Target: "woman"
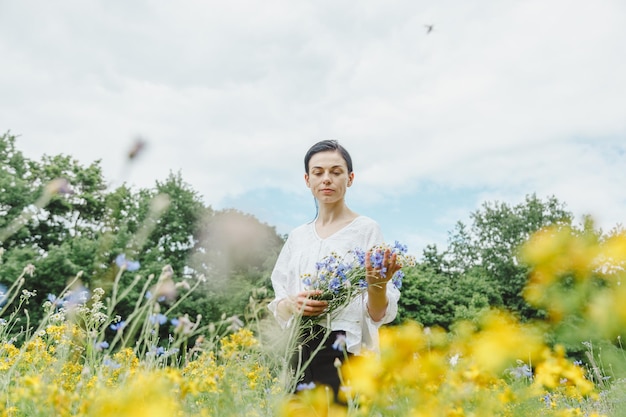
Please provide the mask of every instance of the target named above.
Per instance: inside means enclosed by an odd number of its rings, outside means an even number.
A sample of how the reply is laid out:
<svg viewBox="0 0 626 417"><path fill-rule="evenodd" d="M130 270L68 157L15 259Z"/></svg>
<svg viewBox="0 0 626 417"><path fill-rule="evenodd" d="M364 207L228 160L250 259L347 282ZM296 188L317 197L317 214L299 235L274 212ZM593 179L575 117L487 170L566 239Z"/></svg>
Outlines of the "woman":
<svg viewBox="0 0 626 417"><path fill-rule="evenodd" d="M313 221L298 227L291 232L278 258L271 277L276 297L268 306L282 327L287 328L299 314L306 316L321 316L325 311L328 302L314 299L321 292L305 290L301 277L306 273L314 274L317 262L334 252L342 256L357 248L367 250L383 242L382 230L374 220L356 213L345 204L345 193L355 180L350 154L335 140L324 140L313 145L305 155L305 182L315 197L318 213ZM330 327L331 334L322 331L302 346L302 356L297 362L305 364L321 343L325 344L313 357L300 380L301 384L317 383L331 386L337 396L340 384L336 360L343 360L346 355L338 346L344 347L348 355L359 354L365 349L377 351L378 347L378 327L393 320L396 316L399 291L388 281L400 267L396 262L396 256L386 251L381 268L386 268L386 273L381 275L381 269L374 269L366 256L366 277L368 284L367 290L361 297L357 297L338 313L329 324L320 319L320 325Z"/></svg>

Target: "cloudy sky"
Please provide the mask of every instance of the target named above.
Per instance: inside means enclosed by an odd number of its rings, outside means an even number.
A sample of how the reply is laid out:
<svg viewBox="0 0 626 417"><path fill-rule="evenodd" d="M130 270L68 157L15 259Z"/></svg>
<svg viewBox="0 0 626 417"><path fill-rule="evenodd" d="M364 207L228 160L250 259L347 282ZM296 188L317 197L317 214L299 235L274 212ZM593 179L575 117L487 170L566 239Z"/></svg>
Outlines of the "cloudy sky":
<svg viewBox="0 0 626 417"><path fill-rule="evenodd" d="M177 172L214 208L236 207L285 232L315 216L313 200L303 181L303 154L317 140L336 138L352 153L356 177L347 199L349 207L378 220L388 241L399 240L418 252L428 243L445 244L449 230L488 200L520 204L528 194L557 197L577 216L590 213L605 230L625 221L626 199L626 2L620 0L417 1L413 0L310 1L278 0L187 1L0 0L0 131L19 135L17 146L29 158L66 153L87 164L99 159L111 185L124 181L142 188ZM125 170L125 156L137 135L149 144L130 171Z"/></svg>

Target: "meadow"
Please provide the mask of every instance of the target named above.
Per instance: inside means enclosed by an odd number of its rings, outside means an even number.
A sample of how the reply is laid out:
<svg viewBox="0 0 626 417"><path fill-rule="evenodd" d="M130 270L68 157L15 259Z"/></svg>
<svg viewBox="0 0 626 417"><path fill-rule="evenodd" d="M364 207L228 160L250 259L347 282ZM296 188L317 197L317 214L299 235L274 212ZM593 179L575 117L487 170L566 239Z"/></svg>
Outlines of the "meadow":
<svg viewBox="0 0 626 417"><path fill-rule="evenodd" d="M536 232L521 249L520 257L533 268L524 293L528 302L547 313L544 319L522 321L503 309L486 309L476 320L456 322L448 331L410 321L381 328L381 353L356 357L338 369L344 383L342 394L348 406L334 405L330 391L319 385L290 395L294 380L285 361L293 342L263 314L244 323L233 316L205 325L190 316L171 317L174 305L196 289L173 282L167 265L159 277L140 275L131 261L117 259L119 267L112 289L78 287L79 275L60 294L50 295L43 305L32 305L29 281L35 273L33 265L25 265L22 273L0 297L0 416L11 416L425 416L626 416L626 380L622 377L626 362L621 343L621 331L626 325L625 285L626 233L615 233L606 238L556 225ZM131 283L142 291L131 314L124 318L111 314L132 289L119 285L124 274L135 276ZM571 356L564 346L547 337L556 330L568 332L585 347L582 359ZM43 309L43 319L35 324L28 319L32 310ZM253 311L262 312L267 300L251 300ZM164 325L175 326L166 339L159 335ZM182 291L171 304L165 303L175 287Z"/></svg>

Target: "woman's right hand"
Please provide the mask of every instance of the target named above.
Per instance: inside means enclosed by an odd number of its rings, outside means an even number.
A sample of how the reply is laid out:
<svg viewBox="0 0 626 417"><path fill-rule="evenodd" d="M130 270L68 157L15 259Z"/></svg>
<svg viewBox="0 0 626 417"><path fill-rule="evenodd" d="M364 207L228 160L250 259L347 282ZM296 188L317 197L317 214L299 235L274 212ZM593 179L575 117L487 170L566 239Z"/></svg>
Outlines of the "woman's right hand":
<svg viewBox="0 0 626 417"><path fill-rule="evenodd" d="M292 313L298 313L304 316L317 316L323 314L326 310L328 306L327 301L311 298L323 293L319 290L310 290L298 293L294 298L286 299L283 302L289 303L292 311Z"/></svg>

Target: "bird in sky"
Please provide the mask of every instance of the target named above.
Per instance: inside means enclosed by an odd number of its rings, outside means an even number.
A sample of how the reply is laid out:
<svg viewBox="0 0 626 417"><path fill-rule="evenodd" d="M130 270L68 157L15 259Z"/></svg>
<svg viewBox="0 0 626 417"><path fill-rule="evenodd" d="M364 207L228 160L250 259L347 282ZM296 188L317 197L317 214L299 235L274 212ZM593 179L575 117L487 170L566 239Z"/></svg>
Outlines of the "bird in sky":
<svg viewBox="0 0 626 417"><path fill-rule="evenodd" d="M429 34L434 29L434 25L430 24L431 25L426 24L424 25L426 28L426 34Z"/></svg>

